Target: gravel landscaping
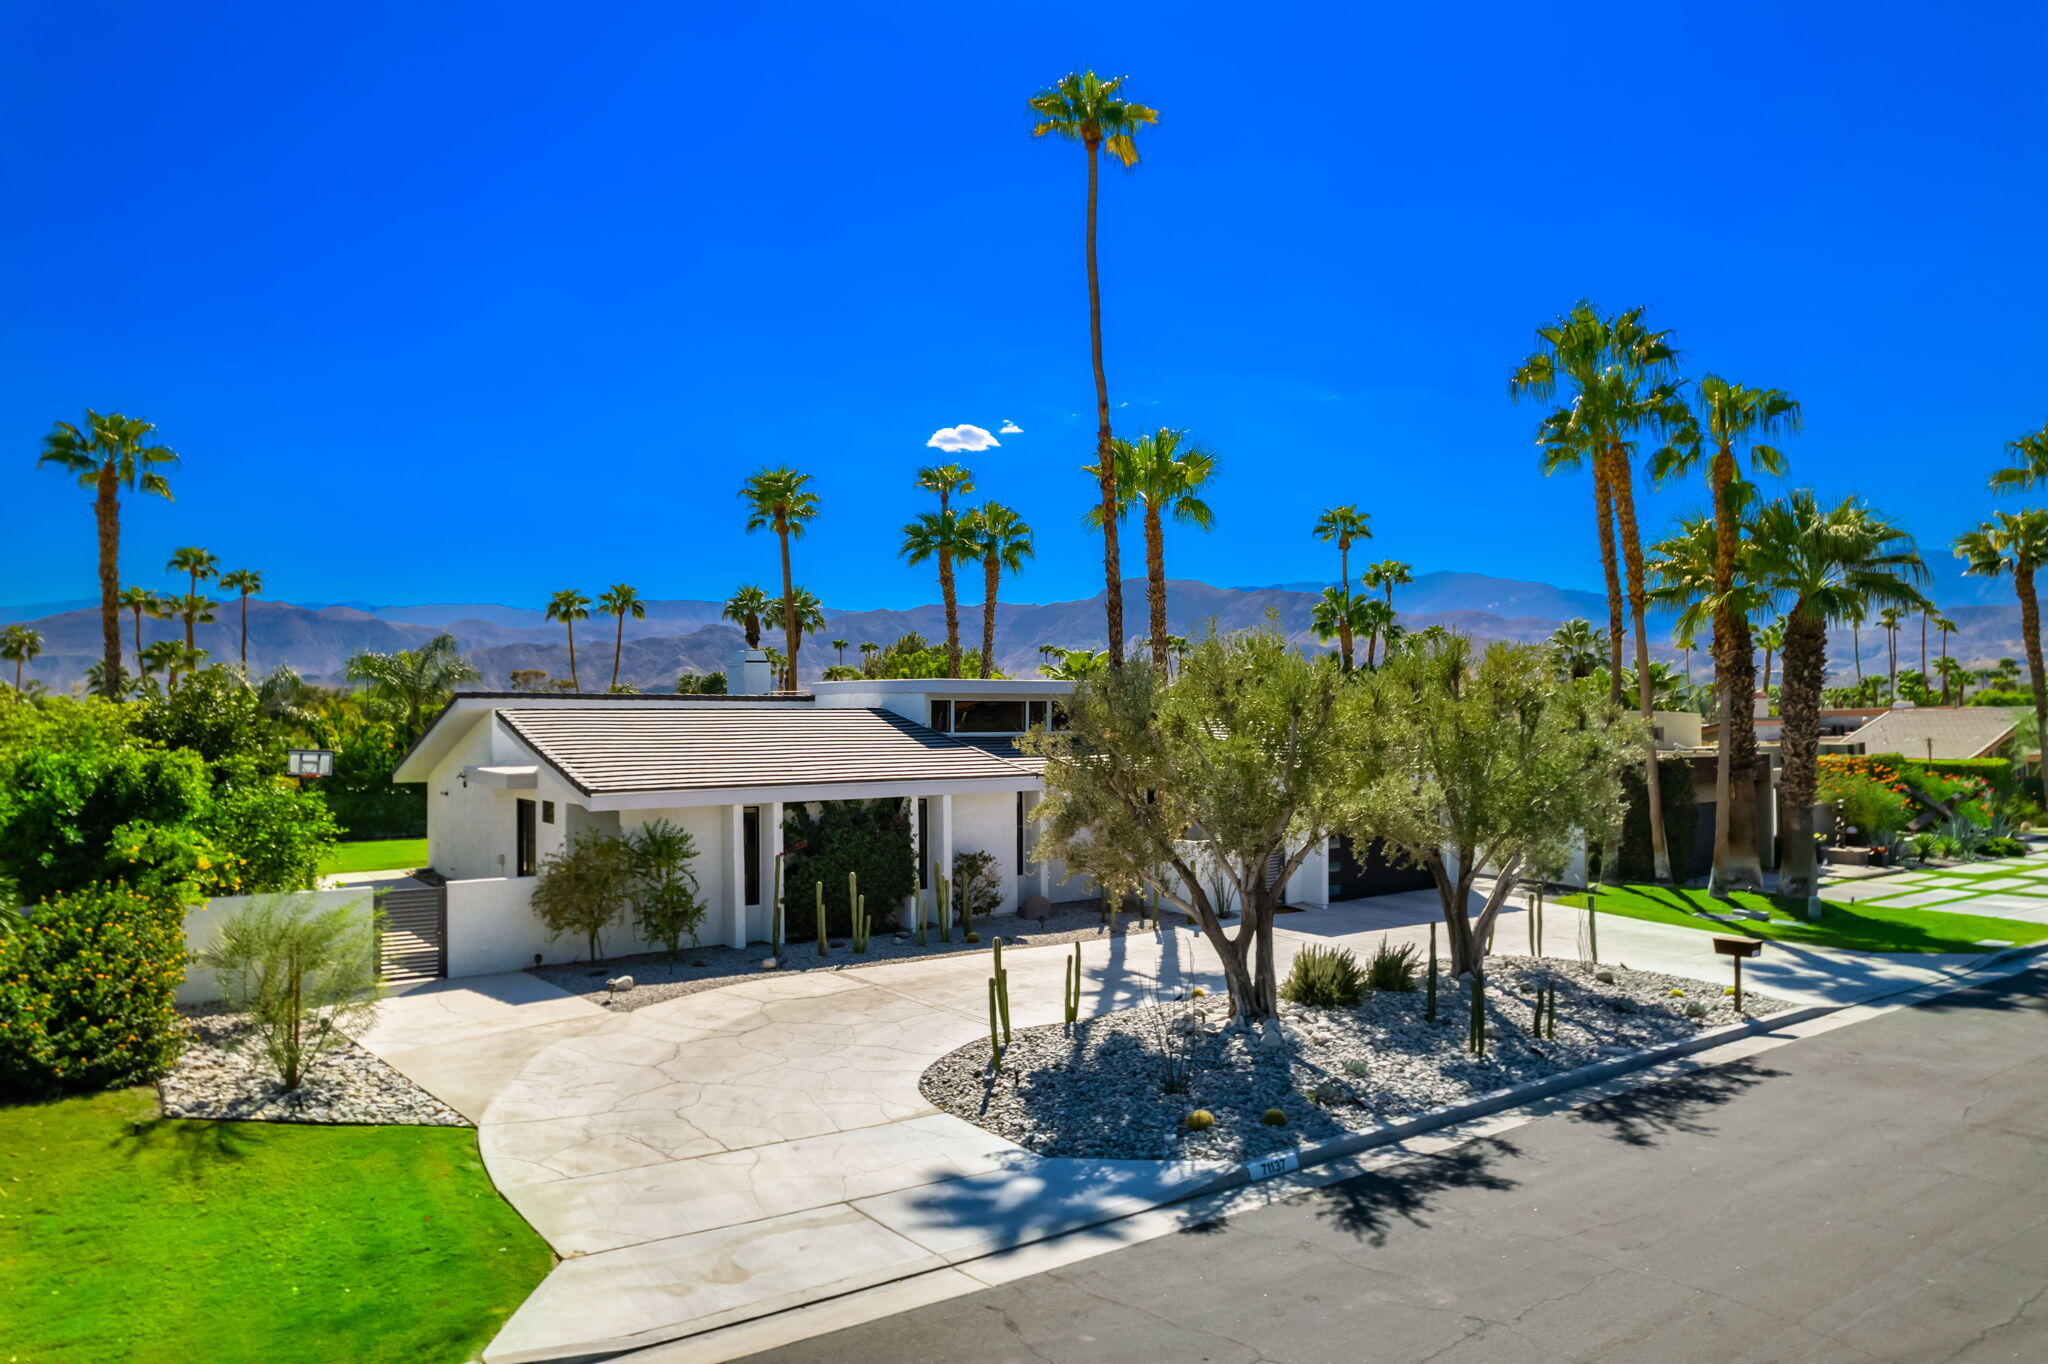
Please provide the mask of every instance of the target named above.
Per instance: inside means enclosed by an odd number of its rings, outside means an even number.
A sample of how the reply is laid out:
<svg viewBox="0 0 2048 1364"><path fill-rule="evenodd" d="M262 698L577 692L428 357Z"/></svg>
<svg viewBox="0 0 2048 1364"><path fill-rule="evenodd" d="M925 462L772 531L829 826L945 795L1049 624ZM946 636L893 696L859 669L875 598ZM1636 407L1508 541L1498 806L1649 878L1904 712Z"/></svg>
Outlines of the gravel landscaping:
<svg viewBox="0 0 2048 1364"><path fill-rule="evenodd" d="M187 1010L188 1044L174 1068L158 1085L165 1117L312 1124L470 1126L469 1121L373 1055L349 1041L324 1057L295 1092L282 1092L259 1042L251 1035L243 1016L223 1011Z"/></svg>
<svg viewBox="0 0 2048 1364"><path fill-rule="evenodd" d="M768 943L755 943L742 950L718 945L685 949L674 961L660 953L532 968L533 973L567 992L585 995L605 1007L624 1012L764 974L762 963L772 957ZM1013 914L983 917L975 922L979 943L964 943L957 928L950 943L939 942L935 929L927 929L928 943L920 948L910 934L876 928L865 954L854 953L845 939L830 940L828 953L820 958L815 940L788 942L775 970L796 972L843 969L886 961L988 953L990 937L1000 935L1006 947L1038 947L1108 937L1094 900L1058 904L1052 916L1036 922ZM1133 915L1118 915L1117 934L1153 931ZM614 989L607 982L629 976L633 985ZM1163 917L1168 926L1185 920L1174 912Z"/></svg>
<svg viewBox="0 0 2048 1364"><path fill-rule="evenodd" d="M1058 1024L1018 1031L992 1080L986 1039L956 1050L927 1068L919 1087L932 1104L1047 1156L1240 1160L1374 1126L1791 1006L1746 989L1740 1015L1721 984L1622 968L1526 957L1492 957L1486 987L1488 1041L1483 1057L1464 1050L1471 1004L1459 980L1441 977L1437 1023L1424 1021L1425 993L1374 992L1355 1008L1322 1009L1282 1003L1282 1025L1262 1031L1232 1025L1222 996L1165 1001L1084 1021L1071 1030ZM1530 1036L1536 988L1545 980L1556 984L1556 1039ZM1185 1120L1197 1109L1213 1114L1213 1127L1192 1130ZM1177 1063L1188 1078L1182 1092L1169 1092L1168 1075ZM1286 1124L1268 1125L1262 1115L1277 1107Z"/></svg>

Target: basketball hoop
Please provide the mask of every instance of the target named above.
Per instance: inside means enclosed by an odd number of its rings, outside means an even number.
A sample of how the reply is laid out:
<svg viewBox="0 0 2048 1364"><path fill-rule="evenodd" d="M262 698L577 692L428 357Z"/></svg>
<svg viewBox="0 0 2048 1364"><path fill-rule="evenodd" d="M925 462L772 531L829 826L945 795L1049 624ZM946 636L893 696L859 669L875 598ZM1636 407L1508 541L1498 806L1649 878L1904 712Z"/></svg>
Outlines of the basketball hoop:
<svg viewBox="0 0 2048 1364"><path fill-rule="evenodd" d="M290 749L287 753L286 775L296 778L332 778L334 767L334 752L329 750L305 749Z"/></svg>

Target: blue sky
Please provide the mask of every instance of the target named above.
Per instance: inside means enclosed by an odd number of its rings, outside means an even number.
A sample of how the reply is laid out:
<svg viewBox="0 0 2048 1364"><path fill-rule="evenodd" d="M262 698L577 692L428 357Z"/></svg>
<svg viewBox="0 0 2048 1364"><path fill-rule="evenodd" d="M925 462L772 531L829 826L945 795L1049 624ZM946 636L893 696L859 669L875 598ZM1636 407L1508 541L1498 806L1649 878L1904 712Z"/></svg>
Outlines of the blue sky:
<svg viewBox="0 0 2048 1364"><path fill-rule="evenodd" d="M1795 392L1808 426L1788 447L1797 482L1871 497L1938 549L1991 505L1981 483L2004 441L2048 419L2046 9L2032 5L1207 6L101 5L71 0L7 8L0 102L4 107L0 420L17 453L0 464L0 500L12 510L3 603L91 596L94 541L83 497L33 460L41 433L89 404L151 417L185 457L176 502L130 512L123 578L151 582L172 546L205 544L291 600L538 602L553 587L631 581L648 597L708 597L775 572L772 542L744 535L733 489L753 467L788 461L815 473L826 511L799 550L798 577L834 606L905 605L932 598L926 574L895 559L895 528L924 505L908 483L936 427L1019 425L974 464L984 493L1016 505L1039 530L1040 556L1005 592L1032 601L1084 595L1100 584L1093 540L1080 528L1093 430L1080 256L1083 167L1078 149L1029 138L1024 98L1076 64L1130 72L1130 93L1163 111L1138 173L1105 178L1102 234L1108 369L1120 427L1186 426L1222 452L1215 533L1171 538L1169 571L1228 585L1316 578L1330 569L1306 528L1322 504L1354 500L1375 516L1370 558L1595 586L1587 487L1538 477L1528 437L1537 413L1508 402L1504 379L1539 323L1580 297L1651 307L1700 369ZM1699 502L1690 489L1651 499L1646 525Z"/></svg>

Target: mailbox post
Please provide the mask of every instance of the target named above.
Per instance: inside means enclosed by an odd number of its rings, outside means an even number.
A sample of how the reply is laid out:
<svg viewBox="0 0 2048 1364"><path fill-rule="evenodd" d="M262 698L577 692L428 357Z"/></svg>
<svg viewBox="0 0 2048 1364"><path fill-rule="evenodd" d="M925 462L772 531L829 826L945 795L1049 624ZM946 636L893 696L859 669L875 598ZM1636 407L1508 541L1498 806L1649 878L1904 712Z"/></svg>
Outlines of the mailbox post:
<svg viewBox="0 0 2048 1364"><path fill-rule="evenodd" d="M1760 956L1762 943L1760 939L1744 936L1715 934L1712 939L1716 953L1733 958L1735 1006L1738 1013L1742 1012L1742 959Z"/></svg>

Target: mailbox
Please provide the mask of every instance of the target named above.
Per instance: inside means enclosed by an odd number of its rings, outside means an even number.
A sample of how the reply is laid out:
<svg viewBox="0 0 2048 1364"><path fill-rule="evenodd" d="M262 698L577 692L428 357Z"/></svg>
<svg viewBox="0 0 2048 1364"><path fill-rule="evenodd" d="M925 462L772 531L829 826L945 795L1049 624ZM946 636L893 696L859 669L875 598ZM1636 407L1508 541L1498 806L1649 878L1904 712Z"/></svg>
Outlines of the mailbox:
<svg viewBox="0 0 2048 1364"><path fill-rule="evenodd" d="M1733 958L1735 1008L1739 1015L1742 1010L1742 959L1760 956L1762 940L1745 936L1715 934L1712 939L1716 953Z"/></svg>

